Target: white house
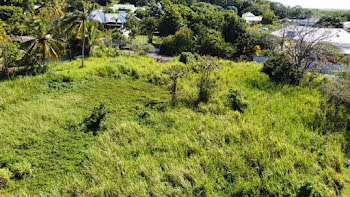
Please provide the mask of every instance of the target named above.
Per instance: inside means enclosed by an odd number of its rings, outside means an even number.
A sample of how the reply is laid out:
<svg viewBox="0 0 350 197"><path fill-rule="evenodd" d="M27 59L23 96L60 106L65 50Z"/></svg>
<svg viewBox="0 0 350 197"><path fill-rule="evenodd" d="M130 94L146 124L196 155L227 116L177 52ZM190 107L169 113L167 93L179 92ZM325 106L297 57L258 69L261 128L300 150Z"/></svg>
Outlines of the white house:
<svg viewBox="0 0 350 197"><path fill-rule="evenodd" d="M321 41L332 43L331 44L340 48L345 55L350 55L350 33L344 30L345 29L333 28L318 28L302 26L295 26L293 25L273 32L271 34L278 37L286 37L295 40L299 39L298 32L307 32L310 34L304 38L308 43L308 41L312 42L316 39L318 39L325 38Z"/></svg>
<svg viewBox="0 0 350 197"><path fill-rule="evenodd" d="M262 21L262 17L260 16L256 16L252 13L250 12L248 12L244 14L243 13L242 17L245 21L246 19L246 22L250 24L250 23L255 22L260 22Z"/></svg>

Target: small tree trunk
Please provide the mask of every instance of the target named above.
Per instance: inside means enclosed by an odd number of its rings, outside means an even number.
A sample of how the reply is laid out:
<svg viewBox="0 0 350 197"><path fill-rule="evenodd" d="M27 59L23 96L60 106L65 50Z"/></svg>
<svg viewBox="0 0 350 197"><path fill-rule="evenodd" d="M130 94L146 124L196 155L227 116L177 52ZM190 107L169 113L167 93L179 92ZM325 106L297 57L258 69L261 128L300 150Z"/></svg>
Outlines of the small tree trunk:
<svg viewBox="0 0 350 197"><path fill-rule="evenodd" d="M149 34L148 37L149 40L147 41L151 44L153 44L153 34Z"/></svg>
<svg viewBox="0 0 350 197"><path fill-rule="evenodd" d="M86 22L87 21L83 20L83 37L82 41L83 39L82 48L82 68L84 68L84 61L85 53L84 55L85 51L85 42L86 28Z"/></svg>

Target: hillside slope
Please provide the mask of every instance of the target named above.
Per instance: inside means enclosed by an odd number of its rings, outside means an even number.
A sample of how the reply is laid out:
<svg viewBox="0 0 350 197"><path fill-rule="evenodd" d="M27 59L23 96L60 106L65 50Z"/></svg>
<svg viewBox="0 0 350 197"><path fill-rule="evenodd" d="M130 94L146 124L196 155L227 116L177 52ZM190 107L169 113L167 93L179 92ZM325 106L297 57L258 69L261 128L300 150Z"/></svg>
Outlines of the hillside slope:
<svg viewBox="0 0 350 197"><path fill-rule="evenodd" d="M175 107L170 106L169 77L165 72L172 64L180 64L175 61L164 63L156 63L153 59L144 57L120 57L108 59L88 58L86 68L79 68L80 63L77 61L51 66L47 74L0 82L0 175L0 195L20 195L25 196L42 195L69 196L73 195L122 196L247 196L303 195L311 192L323 196L339 196L344 186L343 170L343 160L341 149L342 136L333 133L323 134L317 129L318 122L325 120L320 110L320 105L323 99L317 88L317 82L296 87L292 86L282 86L271 83L266 75L260 73L261 65L253 63L235 63L227 61L220 61L221 67L218 72L216 88L208 104L201 104L196 108L192 107L198 93L196 86L198 74L192 73L179 80L178 94L179 104ZM107 112L105 123L106 130L94 136L92 132L84 132L80 128L84 122L100 104L104 104ZM226 99L230 88L240 90L247 100L248 106L244 113L231 110Z"/></svg>

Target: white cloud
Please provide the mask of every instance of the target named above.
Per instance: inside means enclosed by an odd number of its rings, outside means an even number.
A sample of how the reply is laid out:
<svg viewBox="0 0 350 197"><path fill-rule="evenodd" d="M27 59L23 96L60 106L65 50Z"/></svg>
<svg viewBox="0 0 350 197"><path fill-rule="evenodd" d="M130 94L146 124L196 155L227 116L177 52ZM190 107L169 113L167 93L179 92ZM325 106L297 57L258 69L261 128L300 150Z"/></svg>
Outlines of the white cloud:
<svg viewBox="0 0 350 197"><path fill-rule="evenodd" d="M310 8L329 9L349 9L350 11L350 0L271 0L275 2L280 2L286 5L292 6L299 5L303 7L304 8Z"/></svg>

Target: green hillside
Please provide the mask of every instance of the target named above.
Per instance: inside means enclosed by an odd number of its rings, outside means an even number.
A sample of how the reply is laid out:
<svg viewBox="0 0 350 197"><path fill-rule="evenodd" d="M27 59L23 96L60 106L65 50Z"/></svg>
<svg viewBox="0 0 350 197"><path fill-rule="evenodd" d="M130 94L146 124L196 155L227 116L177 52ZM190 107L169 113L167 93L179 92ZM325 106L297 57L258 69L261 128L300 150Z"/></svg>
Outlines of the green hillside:
<svg viewBox="0 0 350 197"><path fill-rule="evenodd" d="M50 66L46 74L0 82L0 196L142 196L296 196L304 196L311 193L317 196L333 196L340 195L346 185L344 177L343 157L341 150L342 135L334 133L323 133L318 130L318 123L326 120L320 108L321 104L324 99L318 89L321 80L316 80L296 86L280 85L270 82L267 75L260 73L262 65L254 63L237 63L220 60L215 90L208 103L194 107L193 103L197 99L198 91L196 85L199 75L191 72L179 80L177 96L179 101L175 107L170 104L171 96L169 86L171 82L166 72L171 65L181 64L176 60L166 63L158 63L149 57L118 57L116 58L88 58L85 68L80 68L80 60ZM242 113L231 109L226 99L230 89L239 90L245 98L248 107ZM102 125L105 129L97 130L94 136L86 126L88 119L94 111L107 113ZM106 107L98 110L102 103Z"/></svg>

